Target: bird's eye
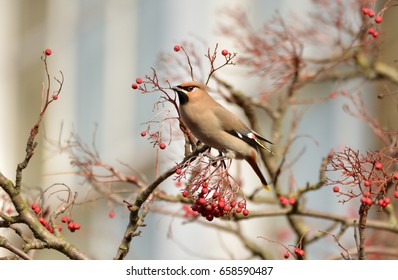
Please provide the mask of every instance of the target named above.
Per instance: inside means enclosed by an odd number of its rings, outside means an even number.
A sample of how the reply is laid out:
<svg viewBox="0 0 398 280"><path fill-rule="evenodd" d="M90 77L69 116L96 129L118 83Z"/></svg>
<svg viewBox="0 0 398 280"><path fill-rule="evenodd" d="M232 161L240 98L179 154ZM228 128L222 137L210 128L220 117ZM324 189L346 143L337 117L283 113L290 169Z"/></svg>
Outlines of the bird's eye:
<svg viewBox="0 0 398 280"><path fill-rule="evenodd" d="M190 92L196 87L194 86L189 86L185 88L186 90L186 91Z"/></svg>

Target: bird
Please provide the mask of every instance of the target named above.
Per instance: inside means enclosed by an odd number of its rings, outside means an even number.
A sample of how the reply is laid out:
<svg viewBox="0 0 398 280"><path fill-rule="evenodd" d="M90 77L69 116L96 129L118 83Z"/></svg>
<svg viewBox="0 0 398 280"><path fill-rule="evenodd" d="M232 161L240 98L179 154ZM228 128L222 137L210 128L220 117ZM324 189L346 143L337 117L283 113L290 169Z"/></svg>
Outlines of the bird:
<svg viewBox="0 0 398 280"><path fill-rule="evenodd" d="M200 82L194 81L189 81L170 88L177 93L179 101L179 110L182 121L185 125L198 140L210 147L216 149L227 157L233 159L233 158L246 160L252 168L260 180L264 189L269 191L269 186L257 163L257 154L260 149L264 149L272 153L262 142L273 144L273 143L251 129L240 119L233 113L224 107L210 96L208 86Z"/></svg>

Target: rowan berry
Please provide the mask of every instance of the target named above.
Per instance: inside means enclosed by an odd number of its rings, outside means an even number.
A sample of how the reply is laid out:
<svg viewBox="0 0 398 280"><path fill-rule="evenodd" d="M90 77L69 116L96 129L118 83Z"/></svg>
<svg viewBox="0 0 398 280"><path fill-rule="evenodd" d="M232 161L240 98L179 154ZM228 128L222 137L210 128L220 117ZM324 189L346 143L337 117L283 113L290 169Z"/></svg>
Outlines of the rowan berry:
<svg viewBox="0 0 398 280"><path fill-rule="evenodd" d="M283 257L286 259L288 259L290 257L290 253L288 251L286 252L285 253Z"/></svg>
<svg viewBox="0 0 398 280"><path fill-rule="evenodd" d="M159 144L160 149L164 150L166 148L166 144L162 142Z"/></svg>
<svg viewBox="0 0 398 280"><path fill-rule="evenodd" d="M46 48L44 52L46 56L50 56L52 54L52 50L48 48L47 49Z"/></svg>
<svg viewBox="0 0 398 280"><path fill-rule="evenodd" d="M174 47L174 51L177 52L179 52L181 48L179 45L175 45Z"/></svg>
<svg viewBox="0 0 398 280"><path fill-rule="evenodd" d="M365 8L362 9L362 13L365 15L368 15L369 13L369 9L365 7Z"/></svg>
<svg viewBox="0 0 398 280"><path fill-rule="evenodd" d="M223 56L227 56L229 54L228 50L224 49L224 51L223 49L221 53Z"/></svg>

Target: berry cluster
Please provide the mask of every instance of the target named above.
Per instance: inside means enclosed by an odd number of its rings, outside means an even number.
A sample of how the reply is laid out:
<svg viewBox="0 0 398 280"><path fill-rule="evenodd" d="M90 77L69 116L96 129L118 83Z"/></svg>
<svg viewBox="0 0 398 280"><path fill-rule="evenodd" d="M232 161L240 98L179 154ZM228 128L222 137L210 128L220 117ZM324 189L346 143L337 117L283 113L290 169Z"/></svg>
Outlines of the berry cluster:
<svg viewBox="0 0 398 280"><path fill-rule="evenodd" d="M133 90L134 88L134 90L139 88L139 85L143 83L143 82L142 78L138 77L139 78L136 78L135 84L134 82L131 86Z"/></svg>
<svg viewBox="0 0 398 280"><path fill-rule="evenodd" d="M362 10L362 14L372 19L374 18L374 23L376 24L380 24L382 21L383 20L381 15L377 15L375 18L375 11L369 8L365 7ZM377 38L379 35L377 28L370 27L368 30L368 34L372 36L373 38Z"/></svg>
<svg viewBox="0 0 398 280"><path fill-rule="evenodd" d="M206 218L208 221L212 221L214 218L218 218L224 216L228 217L234 213L241 213L245 216L249 216L249 211L246 207L246 203L244 199L239 202L223 197L220 193L215 190L210 190L208 182L203 182L199 193L195 195L195 194L190 193L189 189L187 189L182 192L182 196L186 198L194 198L194 204L190 208L192 212L188 213L192 216L198 215L199 214Z"/></svg>
<svg viewBox="0 0 398 280"><path fill-rule="evenodd" d="M295 205L297 201L296 202L296 198L292 197L288 198L282 195L280 197L279 195L279 200L282 206L284 207L290 204L291 206Z"/></svg>
<svg viewBox="0 0 398 280"><path fill-rule="evenodd" d="M380 162L374 162L372 171L370 174L369 178L362 181L362 186L364 187L362 191L361 203L368 205L376 204L385 209L391 202L390 198L386 196L387 192L383 187L381 188L377 186L380 182L380 178L383 177L387 178L381 182L384 184L390 182L395 185L396 189L398 186L398 173L394 173L392 176L388 176L383 169L383 164ZM333 188L333 192L354 197L353 193L348 194L341 192L339 186L335 185ZM394 198L398 198L398 190L395 190L394 194ZM382 174L376 177L374 172L379 172Z"/></svg>
<svg viewBox="0 0 398 280"><path fill-rule="evenodd" d="M39 218L38 216L38 221L51 233L55 232L54 231L54 230L50 225L48 221L42 216L40 216ZM41 207L34 203L31 205L31 209L37 214L43 214L42 211ZM57 225L59 231L63 230L61 225Z"/></svg>
<svg viewBox="0 0 398 280"><path fill-rule="evenodd" d="M73 232L76 230L80 230L81 227L80 224L75 222L71 219L66 216L62 216L61 218L61 222L63 223L67 223L67 226L70 231Z"/></svg>
<svg viewBox="0 0 398 280"><path fill-rule="evenodd" d="M153 140L155 145L158 145L161 150L163 150L167 147L165 143L161 141L158 133L151 133L148 138ZM147 136L147 131L141 131L140 133L141 137L143 137Z"/></svg>
<svg viewBox="0 0 398 280"><path fill-rule="evenodd" d="M45 215L42 210L40 206L39 206L35 203L31 204L31 208L35 213L39 215L38 220L50 233L54 233L54 230L49 223L43 216ZM61 223L67 223L68 227L68 229L72 232L81 228L80 224L74 222L69 218L65 216L61 217ZM62 225L57 225L58 230L62 232Z"/></svg>

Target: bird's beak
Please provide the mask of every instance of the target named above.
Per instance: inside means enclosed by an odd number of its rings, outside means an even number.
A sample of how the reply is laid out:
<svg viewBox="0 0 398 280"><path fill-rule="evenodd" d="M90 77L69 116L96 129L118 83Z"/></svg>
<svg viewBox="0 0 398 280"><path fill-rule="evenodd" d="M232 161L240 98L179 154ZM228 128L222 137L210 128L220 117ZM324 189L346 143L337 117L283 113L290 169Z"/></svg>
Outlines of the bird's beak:
<svg viewBox="0 0 398 280"><path fill-rule="evenodd" d="M180 102L181 106L182 105L188 102L189 98L186 92L186 91L181 88L177 86L175 86L170 89L174 90L177 94L179 98Z"/></svg>
<svg viewBox="0 0 398 280"><path fill-rule="evenodd" d="M181 89L177 86L175 86L171 88L173 90L177 92L181 92Z"/></svg>

